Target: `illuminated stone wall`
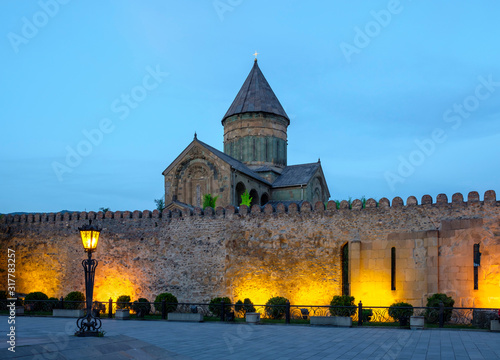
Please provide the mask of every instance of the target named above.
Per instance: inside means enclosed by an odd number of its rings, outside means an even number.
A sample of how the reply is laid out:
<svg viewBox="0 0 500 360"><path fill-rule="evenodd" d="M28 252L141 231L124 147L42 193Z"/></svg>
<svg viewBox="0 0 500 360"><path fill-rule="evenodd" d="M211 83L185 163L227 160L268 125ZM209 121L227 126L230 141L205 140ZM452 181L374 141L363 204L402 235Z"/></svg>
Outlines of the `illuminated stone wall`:
<svg viewBox="0 0 500 360"><path fill-rule="evenodd" d="M466 202L461 194L455 194L450 203L444 194L438 196L435 203L430 196L423 196L420 206L413 196L404 205L402 199L368 200L364 209L359 199L354 201L350 210L348 202L342 202L339 210L331 201L325 210L323 203L284 206L242 207L238 211L233 207L202 210L198 208L191 214L150 211L59 214L36 214L3 217L0 221L0 274L1 288L7 288L7 248L16 249L16 287L18 292L42 291L51 296L59 297L71 291L84 289L82 262L84 255L77 228L91 219L103 227L96 257L99 261L96 277L96 297L101 300L129 294L133 299L145 297L152 301L159 292L170 291L181 301L207 301L214 296L229 296L234 301L248 297L256 303L262 303L272 296L285 296L294 304L308 305L328 304L333 296L341 293L340 247L349 243L349 273L351 294L366 305L387 305L400 300L408 301L417 306L424 305L426 296L436 292L444 292L454 297L458 306L500 307L500 204L493 191L488 191L481 202L477 193L470 193ZM482 259L479 269L479 290L473 290L473 244L480 244ZM391 247L396 249L395 290L391 290Z"/></svg>

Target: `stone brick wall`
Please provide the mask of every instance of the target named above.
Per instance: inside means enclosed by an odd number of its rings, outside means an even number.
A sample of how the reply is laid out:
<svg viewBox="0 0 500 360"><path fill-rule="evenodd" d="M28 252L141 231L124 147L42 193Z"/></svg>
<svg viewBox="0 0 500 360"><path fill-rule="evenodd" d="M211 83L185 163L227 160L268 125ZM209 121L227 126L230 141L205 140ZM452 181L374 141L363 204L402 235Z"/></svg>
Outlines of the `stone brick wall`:
<svg viewBox="0 0 500 360"><path fill-rule="evenodd" d="M7 288L7 248L16 249L16 286L19 293L42 291L51 296L59 297L75 290L83 291L84 285L81 260L85 257L77 228L92 219L103 227L95 258L99 260L96 277L95 296L102 301L125 294L135 299L143 297L153 300L158 293L166 291L174 293L180 301L207 301L214 296L229 296L234 301L248 297L256 303L262 303L272 296L286 296L292 303L305 305L328 304L333 296L341 293L340 247L349 243L349 273L351 294L366 305L389 305L394 301L405 300L417 305L424 305L426 296L435 292L444 292L453 296L458 306L500 307L500 205L493 191L488 191L481 202L477 193L470 193L465 203L461 194L454 195L451 203L444 195L439 195L435 204L427 194L418 206L415 197L408 198L405 206L400 198L367 201L365 209L357 199L352 204L352 210L345 200L337 211L335 202L311 204L305 201L300 208L293 203L288 208L281 204L238 208L197 209L191 214L151 211L57 214L38 214L7 216L0 219L0 273L1 289ZM483 254L479 274L479 289L474 291L471 275L473 271L472 246L478 243ZM391 290L391 247L396 247L396 290Z"/></svg>

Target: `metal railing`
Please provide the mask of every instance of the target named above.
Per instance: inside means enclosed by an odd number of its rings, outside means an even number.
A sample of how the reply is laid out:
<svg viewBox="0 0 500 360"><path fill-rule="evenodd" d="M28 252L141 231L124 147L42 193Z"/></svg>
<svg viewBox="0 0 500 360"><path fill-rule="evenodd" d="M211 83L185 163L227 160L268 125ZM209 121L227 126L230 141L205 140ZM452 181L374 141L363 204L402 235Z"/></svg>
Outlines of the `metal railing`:
<svg viewBox="0 0 500 360"><path fill-rule="evenodd" d="M164 301L159 303L151 302L115 302L110 299L106 302L95 301L93 307L94 315L103 318L113 318L118 310L124 309L129 310L131 317L139 319L167 319L169 312L184 313L199 313L208 321L243 321L246 312L257 312L265 322L308 323L311 316L351 316L354 325L361 326L386 325L405 326L409 325L410 316L424 316L426 327L455 327L488 328L490 320L499 318L498 309L486 308L444 307L441 303L440 307L393 307L391 315L390 307L378 306L364 306L361 302L356 306L302 305L292 305L288 303L284 305L249 305L218 303L168 303ZM22 306L26 315L50 315L54 309L85 309L85 301L66 301L62 298L58 300L18 300L15 305ZM9 312L12 301L0 300L0 314Z"/></svg>

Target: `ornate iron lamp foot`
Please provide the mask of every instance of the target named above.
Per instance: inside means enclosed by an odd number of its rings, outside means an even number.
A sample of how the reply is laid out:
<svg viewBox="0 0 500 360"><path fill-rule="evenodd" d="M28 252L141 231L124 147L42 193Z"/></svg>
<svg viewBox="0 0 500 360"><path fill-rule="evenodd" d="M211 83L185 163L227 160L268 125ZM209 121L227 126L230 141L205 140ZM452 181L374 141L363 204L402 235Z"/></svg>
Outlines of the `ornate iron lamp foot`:
<svg viewBox="0 0 500 360"><path fill-rule="evenodd" d="M95 317L90 314L80 317L77 321L78 329L74 335L82 337L95 336L100 336L100 329L102 325L101 320Z"/></svg>

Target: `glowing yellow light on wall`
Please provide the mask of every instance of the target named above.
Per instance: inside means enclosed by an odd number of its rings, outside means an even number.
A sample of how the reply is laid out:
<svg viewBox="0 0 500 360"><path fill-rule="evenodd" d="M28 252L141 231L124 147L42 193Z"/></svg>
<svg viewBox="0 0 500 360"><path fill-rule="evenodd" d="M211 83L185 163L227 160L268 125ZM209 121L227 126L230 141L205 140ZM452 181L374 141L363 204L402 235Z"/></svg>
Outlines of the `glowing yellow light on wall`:
<svg viewBox="0 0 500 360"><path fill-rule="evenodd" d="M98 279L96 279L95 290L95 299L99 301L106 301L110 298L116 301L119 296L124 295L129 295L134 300L138 299L140 294L135 287L133 281L129 279L126 273L123 269L103 268ZM154 301L154 298L147 300Z"/></svg>
<svg viewBox="0 0 500 360"><path fill-rule="evenodd" d="M83 245L85 251L90 252L94 251L97 247L99 237L101 229L97 227L92 226L91 224L91 220L89 220L89 224L77 229L81 232L80 233Z"/></svg>

